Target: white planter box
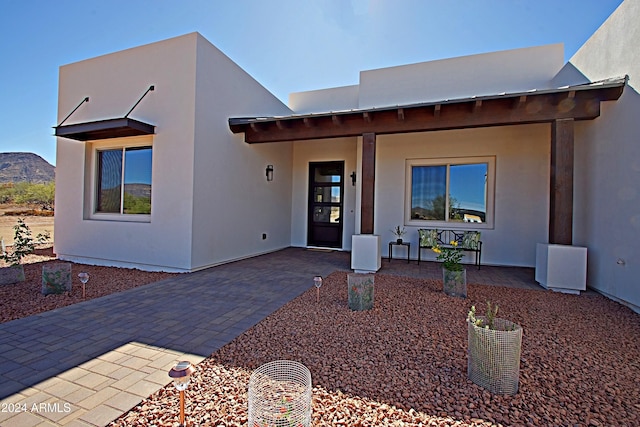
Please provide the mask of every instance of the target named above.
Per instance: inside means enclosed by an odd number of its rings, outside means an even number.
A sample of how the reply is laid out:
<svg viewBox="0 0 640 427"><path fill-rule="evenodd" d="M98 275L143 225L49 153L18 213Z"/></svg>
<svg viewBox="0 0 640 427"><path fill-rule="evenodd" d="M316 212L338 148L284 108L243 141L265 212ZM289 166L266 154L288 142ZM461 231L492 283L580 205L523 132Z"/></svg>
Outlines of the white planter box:
<svg viewBox="0 0 640 427"><path fill-rule="evenodd" d="M536 260L535 280L545 288L564 293L578 294L586 289L587 257L587 248L568 245L549 244L537 243Z"/></svg>
<svg viewBox="0 0 640 427"><path fill-rule="evenodd" d="M352 235L351 268L357 273L376 273L381 267L381 243L380 236L376 235Z"/></svg>

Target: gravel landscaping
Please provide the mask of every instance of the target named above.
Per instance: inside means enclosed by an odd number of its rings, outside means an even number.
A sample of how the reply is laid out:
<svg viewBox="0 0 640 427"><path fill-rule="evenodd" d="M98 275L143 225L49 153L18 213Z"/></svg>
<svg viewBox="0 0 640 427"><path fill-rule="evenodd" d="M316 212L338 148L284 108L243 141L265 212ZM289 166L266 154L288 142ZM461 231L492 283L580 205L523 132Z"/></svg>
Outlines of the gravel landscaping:
<svg viewBox="0 0 640 427"><path fill-rule="evenodd" d="M149 272L133 269L93 266L72 263L72 292L59 295L46 295L41 294L42 280L42 265L59 262L53 253L52 247L38 249L34 254L26 256L23 261L25 274L25 281L6 285L0 285L0 323L47 311L140 286L173 276L176 273ZM79 272L89 272L90 278L85 290L85 299L82 295L82 286L77 276ZM6 266L0 260L0 267Z"/></svg>
<svg viewBox="0 0 640 427"><path fill-rule="evenodd" d="M346 272L336 272L323 280L319 304L313 287L198 365L187 393L186 411L189 421L195 426L242 426L247 424L247 387L252 370L267 362L279 359L298 360L311 370L313 386L313 426L640 426L640 315L619 304L592 292L578 296L539 291L470 284L467 299L445 296L440 281L376 274L374 309L355 313L347 307ZM524 327L519 390L515 396L492 395L467 379L467 342L466 315L472 304L482 313L488 300L501 306L499 315ZM24 283L0 286L0 323L83 301L77 273L83 270L91 274L85 299L96 298L173 276L169 273L153 273L137 270L72 264L73 290L70 294L44 296L40 293L42 264L56 262L50 247L26 258ZM114 426L178 426L178 392L169 384L109 425Z"/></svg>
<svg viewBox="0 0 640 427"><path fill-rule="evenodd" d="M375 308L365 312L353 312L347 308L346 272L337 272L324 279L318 304L315 287L283 307L199 364L186 393L186 412L188 421L197 426L242 426L247 424L247 386L251 372L264 363L279 359L297 360L311 370L313 386L313 426L640 426L640 315L619 304L593 293L576 296L557 293L469 284L467 299L445 296L440 281L403 278L380 274L375 277ZM488 300L500 306L499 316L520 324L524 328L519 390L515 396L492 395L467 379L467 331L465 319L471 304L482 313ZM170 384L109 425L114 426L176 426L178 422L178 394Z"/></svg>

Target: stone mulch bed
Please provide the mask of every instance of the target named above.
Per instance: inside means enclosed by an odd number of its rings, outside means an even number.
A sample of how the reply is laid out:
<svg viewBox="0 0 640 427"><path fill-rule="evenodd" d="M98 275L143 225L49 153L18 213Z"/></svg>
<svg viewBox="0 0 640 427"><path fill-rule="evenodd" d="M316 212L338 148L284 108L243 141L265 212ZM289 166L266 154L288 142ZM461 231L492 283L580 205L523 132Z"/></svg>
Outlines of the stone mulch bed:
<svg viewBox="0 0 640 427"><path fill-rule="evenodd" d="M313 426L640 426L640 315L600 295L575 295L469 284L467 299L445 296L440 281L424 280L376 275L374 309L356 313L347 308L346 273L338 272L325 279L318 304L314 287L277 311L199 364L186 393L187 420L196 426L242 426L247 424L247 386L251 372L261 364L278 359L297 360L311 370L313 386ZM499 304L499 315L524 327L519 390L515 396L492 395L467 379L467 330L465 319L471 304L483 312L487 301ZM178 424L178 394L170 384L109 425L111 426L174 426Z"/></svg>
<svg viewBox="0 0 640 427"><path fill-rule="evenodd" d="M94 266L72 263L72 292L58 295L46 295L41 294L42 284L42 265L59 262L53 253L52 247L38 249L34 254L26 256L23 261L25 273L25 281L12 284L0 285L0 323L9 321L51 310L133 288L164 279L175 275L175 273L147 272L133 269ZM85 299L82 295L82 286L77 276L78 272L86 272L90 274L90 278L85 290ZM6 266L1 261L0 266Z"/></svg>

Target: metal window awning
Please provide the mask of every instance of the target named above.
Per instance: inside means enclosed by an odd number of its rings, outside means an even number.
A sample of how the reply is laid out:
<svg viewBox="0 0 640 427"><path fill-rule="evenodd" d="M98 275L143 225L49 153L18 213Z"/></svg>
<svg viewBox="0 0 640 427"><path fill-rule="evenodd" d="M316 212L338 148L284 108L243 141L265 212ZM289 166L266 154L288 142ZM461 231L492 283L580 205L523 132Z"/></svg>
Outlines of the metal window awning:
<svg viewBox="0 0 640 427"><path fill-rule="evenodd" d="M130 118L118 118L59 126L55 128L55 136L68 138L80 141L97 140L145 135L150 135L155 133L155 126Z"/></svg>
<svg viewBox="0 0 640 427"><path fill-rule="evenodd" d="M155 90L155 86L151 85L144 93L127 113L124 117L85 122L67 125L63 125L69 117L85 103L89 103L89 97L85 97L62 121L58 126L54 127L55 131L55 136L68 138L80 141L98 140L146 135L151 135L155 133L155 126L135 119L129 118L130 114L148 93Z"/></svg>

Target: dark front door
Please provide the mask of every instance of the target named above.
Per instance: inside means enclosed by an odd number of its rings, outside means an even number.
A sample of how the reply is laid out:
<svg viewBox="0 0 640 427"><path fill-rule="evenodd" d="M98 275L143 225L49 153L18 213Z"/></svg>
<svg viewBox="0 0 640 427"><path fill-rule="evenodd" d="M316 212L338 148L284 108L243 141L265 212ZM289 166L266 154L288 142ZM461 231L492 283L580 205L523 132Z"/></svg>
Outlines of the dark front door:
<svg viewBox="0 0 640 427"><path fill-rule="evenodd" d="M343 210L343 194L344 162L340 161L333 162L318 162L310 163L309 170L309 194L308 221L308 246L342 248Z"/></svg>

